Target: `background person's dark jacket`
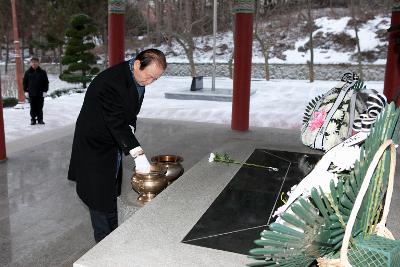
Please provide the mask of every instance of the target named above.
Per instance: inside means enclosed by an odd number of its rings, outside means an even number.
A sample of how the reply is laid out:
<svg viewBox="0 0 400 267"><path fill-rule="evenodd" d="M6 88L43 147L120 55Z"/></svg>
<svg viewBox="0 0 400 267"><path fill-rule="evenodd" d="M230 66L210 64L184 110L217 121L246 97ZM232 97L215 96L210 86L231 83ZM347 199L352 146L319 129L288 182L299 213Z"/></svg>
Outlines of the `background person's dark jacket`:
<svg viewBox="0 0 400 267"><path fill-rule="evenodd" d="M126 156L130 150L140 145L133 133L129 125L136 127L136 122L143 97L140 101L135 82L131 75L128 62L124 62L108 69L99 74L91 83L88 88L85 97L84 102L77 120L68 175L68 179L77 182L77 192L79 196L88 207L95 210L104 212L112 210L116 192L115 187L117 168L117 152L120 148ZM122 163L118 172L118 195L120 194L122 175Z"/></svg>
<svg viewBox="0 0 400 267"><path fill-rule="evenodd" d="M38 67L34 70L31 66L25 73L24 75L23 82L23 88L25 92L28 92L30 97L34 97L38 96L42 97L43 93L48 91L48 87L49 83L48 78L46 71Z"/></svg>

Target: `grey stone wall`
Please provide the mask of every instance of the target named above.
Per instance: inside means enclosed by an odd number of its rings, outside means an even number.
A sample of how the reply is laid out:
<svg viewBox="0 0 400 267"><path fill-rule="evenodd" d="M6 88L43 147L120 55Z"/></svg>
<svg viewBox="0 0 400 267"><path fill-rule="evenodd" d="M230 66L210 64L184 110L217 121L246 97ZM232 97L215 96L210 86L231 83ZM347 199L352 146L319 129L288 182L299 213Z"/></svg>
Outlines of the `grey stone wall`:
<svg viewBox="0 0 400 267"><path fill-rule="evenodd" d="M304 64L270 64L270 79L299 79L301 80L308 79L308 66ZM317 80L337 80L340 78L341 74L347 71L352 71L358 73L358 65L342 64L319 64L314 66L315 78ZM375 80L380 81L384 79L385 65L364 65L363 68L364 80ZM178 76L190 76L190 69L188 64L169 63L165 75ZM212 76L213 64L197 64L196 67L197 74L200 76ZM264 79L264 64L252 64L252 78ZM229 77L229 69L228 64L220 64L222 63L216 65L216 76L223 77Z"/></svg>
<svg viewBox="0 0 400 267"><path fill-rule="evenodd" d="M304 64L270 64L270 79L296 79L303 80L308 79L308 66ZM339 80L343 72L352 71L358 73L358 65L342 64L320 64L314 66L315 76L315 80ZM3 97L17 97L17 92L15 80L15 64L9 64L7 74L5 74L5 65L0 65L1 76L2 94ZM364 65L363 68L364 80L369 81L384 81L385 65ZM172 76L190 76L190 68L188 64L182 63L169 63L165 75ZM197 75L201 76L212 76L213 65L209 63L196 64ZM264 64L252 64L252 79L264 79ZM216 67L216 76L221 77L229 77L229 66L225 63L219 63ZM45 69L49 74L59 74L59 64L41 64L41 67ZM99 65L100 70L105 66ZM29 65L25 65L25 69L29 68Z"/></svg>
<svg viewBox="0 0 400 267"><path fill-rule="evenodd" d="M305 64L270 64L270 79L308 79L308 66ZM358 72L358 68L357 65L344 64L318 64L314 66L315 76L315 80L337 80L343 72L350 71ZM363 65L364 80L375 80L379 81L384 79L385 65ZM169 63L165 74L171 76L190 76L190 69L188 64L182 63ZM196 64L197 75L201 76L212 76L213 65L209 63ZM264 64L252 64L252 77L262 79L264 78ZM219 77L229 77L229 68L227 63L219 63L216 67L216 75ZM59 74L59 64L41 64L41 67L51 74ZM15 65L13 64L9 64L8 69L9 74L14 73ZM4 65L0 65L1 74L4 74ZM105 66L99 65L100 70ZM29 67L27 64L26 69Z"/></svg>

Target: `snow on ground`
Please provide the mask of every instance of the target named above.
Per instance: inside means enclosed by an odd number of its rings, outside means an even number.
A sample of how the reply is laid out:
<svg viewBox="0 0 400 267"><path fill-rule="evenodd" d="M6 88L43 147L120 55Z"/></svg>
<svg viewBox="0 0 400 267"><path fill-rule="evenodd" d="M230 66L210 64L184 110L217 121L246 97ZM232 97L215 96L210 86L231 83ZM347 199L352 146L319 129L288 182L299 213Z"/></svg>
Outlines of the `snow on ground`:
<svg viewBox="0 0 400 267"><path fill-rule="evenodd" d="M250 87L257 92L251 96L250 113L250 127L270 127L299 129L301 124L303 112L309 100L317 95L327 91L335 85L336 81L317 81L313 83L303 80L273 80L269 81L253 80ZM139 117L139 124L141 118L152 118L225 124L230 128L232 103L227 102L192 100L177 100L164 98L164 93L185 90L189 90L191 82L191 77L162 77L154 83L146 88L146 94ZM74 124L78 115L83 101L84 93L60 96L54 99L46 97L44 107L44 117L45 125L30 125L29 104L25 104L23 109L7 108L3 109L6 139L6 143L20 138L68 125ZM232 80L228 78L216 78L216 88L232 88ZM68 86L56 77L50 77L50 90L54 90L56 85L64 88ZM383 82L366 82L367 88L383 92ZM204 87L211 87L211 78L205 77L204 82Z"/></svg>
<svg viewBox="0 0 400 267"><path fill-rule="evenodd" d="M49 97L45 97L44 110L43 108L45 125L30 125L30 111L29 104L25 104L23 109L7 108L3 110L5 130L6 142L13 141L23 137L40 133L49 130L54 129L74 123L79 113L83 100L84 94L72 94L53 99Z"/></svg>
<svg viewBox="0 0 400 267"><path fill-rule="evenodd" d="M49 88L48 92L49 94L54 91L57 90L62 89L73 88L77 88L78 86L79 85L75 84L68 83L59 79L57 75L50 74L48 75L49 83Z"/></svg>

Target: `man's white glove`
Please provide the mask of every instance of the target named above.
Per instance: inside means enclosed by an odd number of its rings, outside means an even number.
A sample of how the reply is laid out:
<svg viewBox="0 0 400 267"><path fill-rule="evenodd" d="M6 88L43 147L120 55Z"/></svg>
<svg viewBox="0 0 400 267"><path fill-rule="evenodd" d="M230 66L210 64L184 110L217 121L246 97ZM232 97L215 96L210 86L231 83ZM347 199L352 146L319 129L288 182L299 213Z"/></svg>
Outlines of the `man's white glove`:
<svg viewBox="0 0 400 267"><path fill-rule="evenodd" d="M144 173L149 173L150 171L150 164L145 154L143 154L138 156L134 159L135 163L135 169L137 172Z"/></svg>
<svg viewBox="0 0 400 267"><path fill-rule="evenodd" d="M42 95L44 99L47 95L47 92L43 92Z"/></svg>
<svg viewBox="0 0 400 267"><path fill-rule="evenodd" d="M25 94L25 98L29 98L29 93L27 92L23 93Z"/></svg>
<svg viewBox="0 0 400 267"><path fill-rule="evenodd" d="M143 149L139 146L132 149L129 151L130 155L134 158L135 164L135 168L137 172L144 173L149 173L150 171L150 164L147 158L144 153Z"/></svg>

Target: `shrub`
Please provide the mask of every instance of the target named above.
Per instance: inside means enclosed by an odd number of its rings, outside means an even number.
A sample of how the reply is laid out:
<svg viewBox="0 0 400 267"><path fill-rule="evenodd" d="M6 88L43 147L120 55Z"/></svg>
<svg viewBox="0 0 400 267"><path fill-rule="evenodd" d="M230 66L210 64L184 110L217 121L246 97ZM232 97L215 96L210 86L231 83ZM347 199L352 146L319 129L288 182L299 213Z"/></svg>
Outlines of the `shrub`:
<svg viewBox="0 0 400 267"><path fill-rule="evenodd" d="M92 19L88 15L82 14L73 15L69 26L66 30L65 34L67 38L67 42L65 52L61 60L61 64L69 66L59 76L61 80L71 83L75 83L79 84L82 83L82 87L86 89L86 86L99 71L98 67L92 67L96 62L95 56L91 50L96 47L93 41L93 37L98 31Z"/></svg>
<svg viewBox="0 0 400 267"><path fill-rule="evenodd" d="M13 107L17 105L18 104L18 100L16 98L10 97L8 98L6 98L2 99L3 105L4 108L11 107Z"/></svg>
<svg viewBox="0 0 400 267"><path fill-rule="evenodd" d="M50 97L55 98L59 97L63 95L68 95L74 93L83 93L87 90L80 88L65 88L61 89L58 89L50 93Z"/></svg>

